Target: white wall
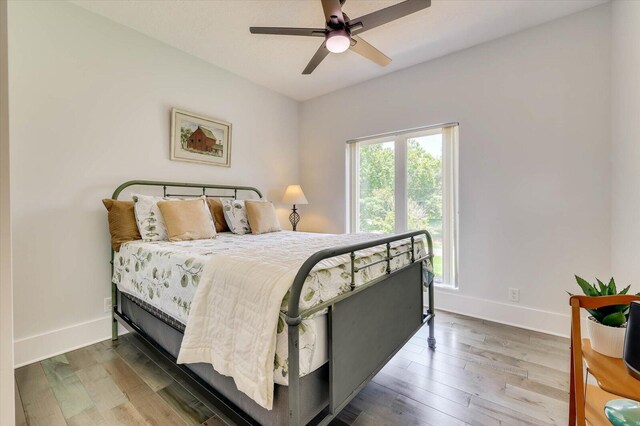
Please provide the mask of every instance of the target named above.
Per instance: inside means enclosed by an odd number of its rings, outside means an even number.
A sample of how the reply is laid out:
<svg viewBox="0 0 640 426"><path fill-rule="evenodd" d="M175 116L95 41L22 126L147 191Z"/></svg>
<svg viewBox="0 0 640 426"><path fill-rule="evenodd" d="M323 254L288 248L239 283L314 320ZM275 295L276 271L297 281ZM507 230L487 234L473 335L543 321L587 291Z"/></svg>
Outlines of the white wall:
<svg viewBox="0 0 640 426"><path fill-rule="evenodd" d="M298 180L298 103L67 2L9 2L12 180L16 361L17 365L110 336L110 322L103 310L103 299L110 296L108 227L101 199L109 196L118 184L131 179L148 179L254 185L262 189L266 196L278 202L286 186ZM232 158L230 169L169 160L170 108L178 107L233 123ZM281 209L281 221L286 224L287 210Z"/></svg>
<svg viewBox="0 0 640 426"><path fill-rule="evenodd" d="M640 105L640 1L617 1L612 2L612 78L613 82L612 97L612 253L612 267L616 276L623 282L638 282L640 275Z"/></svg>
<svg viewBox="0 0 640 426"><path fill-rule="evenodd" d="M357 137L445 122L460 121L460 289L456 292L440 291L436 300L439 307L486 318L561 334L569 334L567 290L576 290L573 274L606 278L610 273L610 65L610 5L605 5L401 71L303 103L300 110L301 148L301 182L311 204L303 210L302 230L342 232L346 229L345 160L345 141ZM508 303L508 287L520 288L520 304Z"/></svg>
<svg viewBox="0 0 640 426"><path fill-rule="evenodd" d="M7 22L7 4L6 0L0 0L0 424L8 426L14 424L15 418L13 355L13 312L11 247L10 183L9 154L9 143L8 80Z"/></svg>

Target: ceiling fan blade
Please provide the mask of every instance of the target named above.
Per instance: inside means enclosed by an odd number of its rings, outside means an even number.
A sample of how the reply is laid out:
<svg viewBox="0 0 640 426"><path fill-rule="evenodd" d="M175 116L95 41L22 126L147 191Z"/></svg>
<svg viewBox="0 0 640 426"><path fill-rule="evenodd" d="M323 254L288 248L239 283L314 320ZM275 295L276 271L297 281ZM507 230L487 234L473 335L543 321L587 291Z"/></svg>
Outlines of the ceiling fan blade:
<svg viewBox="0 0 640 426"><path fill-rule="evenodd" d="M381 66L385 66L389 64L392 60L380 51L364 40L360 36L352 36L352 40L356 40L356 43L350 46L351 50L372 61Z"/></svg>
<svg viewBox="0 0 640 426"><path fill-rule="evenodd" d="M325 37L327 31L323 28L300 28L278 27L250 27L250 32L253 34L285 35L296 36L304 36Z"/></svg>
<svg viewBox="0 0 640 426"><path fill-rule="evenodd" d="M349 20L346 24L351 30L351 34L355 35L398 19L431 6L431 0L406 0L402 2L363 16Z"/></svg>
<svg viewBox="0 0 640 426"><path fill-rule="evenodd" d="M322 44L309 62L305 69L303 70L302 74L305 75L311 74L315 69L321 62L330 52L326 47L326 41Z"/></svg>
<svg viewBox="0 0 640 426"><path fill-rule="evenodd" d="M341 4L340 0L321 0L325 17L326 22L331 22L331 17L336 16L339 22L343 22L343 17L341 8Z"/></svg>

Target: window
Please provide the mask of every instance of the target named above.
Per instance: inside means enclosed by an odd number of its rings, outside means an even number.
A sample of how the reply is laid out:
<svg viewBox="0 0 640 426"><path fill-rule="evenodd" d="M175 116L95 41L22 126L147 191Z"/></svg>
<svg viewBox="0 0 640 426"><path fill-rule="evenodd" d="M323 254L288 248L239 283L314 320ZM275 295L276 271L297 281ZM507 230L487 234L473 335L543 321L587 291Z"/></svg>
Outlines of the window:
<svg viewBox="0 0 640 426"><path fill-rule="evenodd" d="M456 287L457 255L457 150L458 128L457 124L444 125L349 141L348 147L350 174L350 231L355 232L376 232L385 233L427 229L433 237L435 281L439 285Z"/></svg>

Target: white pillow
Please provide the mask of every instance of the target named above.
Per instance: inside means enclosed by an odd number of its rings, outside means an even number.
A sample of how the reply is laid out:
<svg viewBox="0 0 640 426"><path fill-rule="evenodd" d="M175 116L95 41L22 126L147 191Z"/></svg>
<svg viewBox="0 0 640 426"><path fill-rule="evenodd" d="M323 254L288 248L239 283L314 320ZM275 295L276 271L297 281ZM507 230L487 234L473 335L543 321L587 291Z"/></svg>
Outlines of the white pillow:
<svg viewBox="0 0 640 426"><path fill-rule="evenodd" d="M160 201L165 199L161 197L133 194L134 205L134 209L136 220L141 237L145 241L166 241L168 237L166 229L162 215L157 204Z"/></svg>
<svg viewBox="0 0 640 426"><path fill-rule="evenodd" d="M225 219L231 232L242 235L243 234L251 233L251 231L247 217L244 200L223 199L222 204Z"/></svg>

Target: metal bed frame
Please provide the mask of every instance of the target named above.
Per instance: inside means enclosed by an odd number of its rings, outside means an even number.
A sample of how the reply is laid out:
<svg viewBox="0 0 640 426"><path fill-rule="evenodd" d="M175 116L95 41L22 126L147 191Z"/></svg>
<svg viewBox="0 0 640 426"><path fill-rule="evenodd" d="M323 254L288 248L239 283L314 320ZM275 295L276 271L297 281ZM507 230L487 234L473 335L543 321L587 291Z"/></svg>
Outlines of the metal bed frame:
<svg viewBox="0 0 640 426"><path fill-rule="evenodd" d="M286 320L288 326L289 376L288 405L290 426L300 426L299 326L303 319L324 309L328 309L329 333L329 406L314 418L313 424L326 425L351 401L426 322L429 328L428 347L435 350L434 323L434 300L433 275L422 265L426 259L433 265L433 245L431 236L425 229L381 238L362 243L322 250L309 257L300 268L292 284ZM300 298L305 280L316 264L328 258L349 254L351 282L350 291L304 311L300 311ZM233 420L245 424L256 424L255 420L248 418L230 401L219 393L186 366L176 364L176 359L149 336L119 309L117 285L112 281L112 340L118 340L118 321L134 331L208 391L217 401L216 406ZM261 192L254 187L138 180L124 182L114 192L112 198L116 200L123 190L132 186L162 187L164 197L190 197L205 196L237 199L239 191L252 192L261 198ZM356 252L376 246L386 246L386 255L383 259L358 267L356 263ZM387 274L356 287L355 275L362 270L383 262L387 264ZM415 239L423 234L428 246L427 255L415 258ZM411 249L391 255L391 243L409 239ZM410 264L391 271L392 258L410 254ZM183 188L200 189L202 194L175 194L167 192L167 188ZM211 195L206 190L233 191L233 195ZM428 291L428 308L424 310L424 288ZM111 251L111 271L113 276L114 250Z"/></svg>

